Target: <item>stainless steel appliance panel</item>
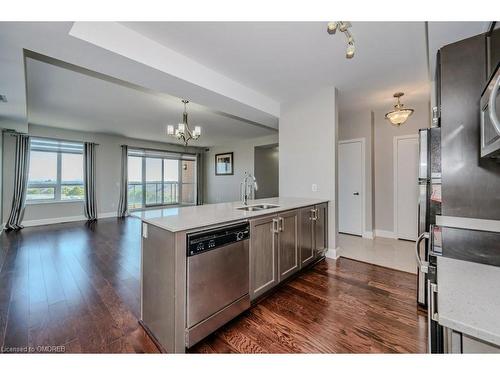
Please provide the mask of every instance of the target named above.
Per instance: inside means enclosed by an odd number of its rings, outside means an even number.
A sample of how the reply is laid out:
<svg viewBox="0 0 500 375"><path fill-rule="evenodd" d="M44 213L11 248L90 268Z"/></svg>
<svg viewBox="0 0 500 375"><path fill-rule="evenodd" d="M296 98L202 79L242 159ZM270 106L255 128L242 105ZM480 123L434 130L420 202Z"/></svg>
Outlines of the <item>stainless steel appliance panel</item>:
<svg viewBox="0 0 500 375"><path fill-rule="evenodd" d="M419 180L425 180L429 178L428 152L429 148L428 147L428 133L429 133L428 129L420 129L419 132Z"/></svg>
<svg viewBox="0 0 500 375"><path fill-rule="evenodd" d="M187 304L187 328L192 327L249 293L249 240L244 240L193 256L188 257L187 271L188 275L187 286L188 299Z"/></svg>
<svg viewBox="0 0 500 375"><path fill-rule="evenodd" d="M490 157L500 158L500 97L499 93L500 87L500 66L499 66L486 88L481 98L480 104L481 108L480 121L481 147L481 157Z"/></svg>

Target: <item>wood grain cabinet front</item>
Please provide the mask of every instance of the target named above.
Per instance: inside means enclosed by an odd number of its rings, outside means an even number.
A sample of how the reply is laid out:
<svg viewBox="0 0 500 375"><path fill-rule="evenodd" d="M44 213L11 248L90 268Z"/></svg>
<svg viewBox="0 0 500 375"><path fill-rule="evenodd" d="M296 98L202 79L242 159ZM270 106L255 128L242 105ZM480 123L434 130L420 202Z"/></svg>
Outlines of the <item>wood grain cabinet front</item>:
<svg viewBox="0 0 500 375"><path fill-rule="evenodd" d="M256 219L250 221L250 298L253 299L264 293L274 287L278 282L277 254L278 248L277 239L278 241L278 223L277 214Z"/></svg>
<svg viewBox="0 0 500 375"><path fill-rule="evenodd" d="M278 217L278 244L279 248L278 255L279 280L280 282L295 273L300 267L300 263L298 251L299 246L298 224L299 212L295 210L287 212L280 213Z"/></svg>
<svg viewBox="0 0 500 375"><path fill-rule="evenodd" d="M327 203L294 210L287 211L250 220L250 296L252 300L275 287L279 283L291 276L304 266L324 255L327 248Z"/></svg>
<svg viewBox="0 0 500 375"><path fill-rule="evenodd" d="M323 203L315 206L314 232L315 244L315 258L323 256L327 250L328 246L328 237L327 233L328 223L328 210L327 203Z"/></svg>
<svg viewBox="0 0 500 375"><path fill-rule="evenodd" d="M314 215L314 207L313 206L309 207L306 207L299 210L299 230L300 234L299 239L299 247L300 263L301 267L306 265L315 259L315 255L314 246L313 227L314 223L313 219Z"/></svg>

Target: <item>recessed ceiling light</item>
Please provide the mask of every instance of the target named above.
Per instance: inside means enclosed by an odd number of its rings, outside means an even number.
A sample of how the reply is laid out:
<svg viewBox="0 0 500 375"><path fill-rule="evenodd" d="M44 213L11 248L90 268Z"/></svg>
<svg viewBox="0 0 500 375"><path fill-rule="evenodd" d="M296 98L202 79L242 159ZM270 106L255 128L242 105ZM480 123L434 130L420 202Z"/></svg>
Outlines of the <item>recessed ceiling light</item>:
<svg viewBox="0 0 500 375"><path fill-rule="evenodd" d="M0 94L0 102L7 103L7 99L6 95L4 95Z"/></svg>

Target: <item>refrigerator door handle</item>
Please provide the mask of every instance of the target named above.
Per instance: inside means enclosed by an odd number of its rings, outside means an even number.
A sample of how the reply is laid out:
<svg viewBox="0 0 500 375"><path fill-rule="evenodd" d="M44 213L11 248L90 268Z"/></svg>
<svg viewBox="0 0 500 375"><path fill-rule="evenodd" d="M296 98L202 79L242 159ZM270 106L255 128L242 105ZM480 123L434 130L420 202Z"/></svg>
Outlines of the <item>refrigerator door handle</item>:
<svg viewBox="0 0 500 375"><path fill-rule="evenodd" d="M417 238L415 246L415 252L417 263L419 268L422 273L427 273L429 264L428 262L421 259L420 257L419 250L420 244L424 239L428 239L430 235L429 234L428 232L424 232Z"/></svg>
<svg viewBox="0 0 500 375"><path fill-rule="evenodd" d="M430 319L434 321L438 321L439 317L437 310L437 306L436 299L438 288L436 283L429 282L429 287L430 300L429 305L429 315Z"/></svg>

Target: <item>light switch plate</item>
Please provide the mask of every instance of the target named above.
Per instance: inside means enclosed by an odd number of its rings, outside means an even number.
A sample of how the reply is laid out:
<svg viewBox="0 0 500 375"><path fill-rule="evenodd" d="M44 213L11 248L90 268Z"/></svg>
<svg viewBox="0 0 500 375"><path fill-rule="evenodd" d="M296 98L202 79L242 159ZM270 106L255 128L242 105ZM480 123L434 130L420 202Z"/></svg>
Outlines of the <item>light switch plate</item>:
<svg viewBox="0 0 500 375"><path fill-rule="evenodd" d="M143 223L142 226L142 235L144 238L148 238L148 227L147 223Z"/></svg>
<svg viewBox="0 0 500 375"><path fill-rule="evenodd" d="M318 187L317 184L312 184L311 188L313 192L317 192L318 191Z"/></svg>

